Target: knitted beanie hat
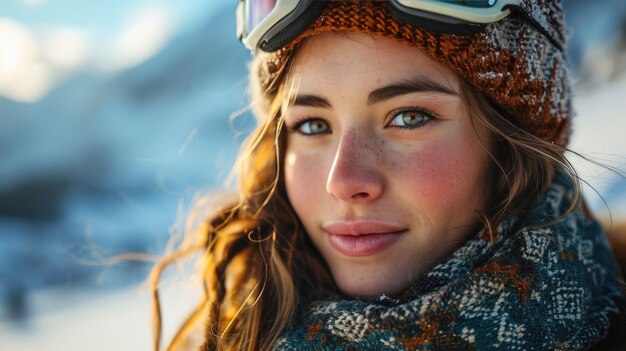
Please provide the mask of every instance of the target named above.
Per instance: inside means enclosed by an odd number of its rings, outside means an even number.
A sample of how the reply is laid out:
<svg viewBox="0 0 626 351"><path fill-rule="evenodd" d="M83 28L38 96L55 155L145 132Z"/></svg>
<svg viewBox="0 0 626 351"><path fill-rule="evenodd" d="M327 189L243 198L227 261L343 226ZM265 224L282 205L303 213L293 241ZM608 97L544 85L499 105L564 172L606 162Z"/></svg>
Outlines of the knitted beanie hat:
<svg viewBox="0 0 626 351"><path fill-rule="evenodd" d="M562 6L560 0L522 0L522 7L530 16L514 13L503 20L488 25L475 34L469 35L437 34L402 22L387 10L386 1L329 1L325 11L309 28L276 54L283 57L305 38L321 32L334 31L363 32L392 38L402 43L419 48L437 61L445 65L500 106L516 125L546 141L565 146L568 141L572 116L571 97L564 47L566 37ZM550 35L553 41L540 32L537 25Z"/></svg>

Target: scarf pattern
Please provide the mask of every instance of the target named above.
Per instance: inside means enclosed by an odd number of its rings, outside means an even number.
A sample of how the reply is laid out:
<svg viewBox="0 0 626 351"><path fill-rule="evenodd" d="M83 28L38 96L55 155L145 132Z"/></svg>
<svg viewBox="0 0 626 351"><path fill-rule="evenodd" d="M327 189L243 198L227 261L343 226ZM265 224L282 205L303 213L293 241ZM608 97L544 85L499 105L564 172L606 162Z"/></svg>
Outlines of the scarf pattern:
<svg viewBox="0 0 626 351"><path fill-rule="evenodd" d="M527 219L511 218L501 224L498 237L492 241L477 235L454 252L448 260L437 265L422 277L399 299L384 296L372 301L354 300L316 301L285 330L273 350L487 350L582 350L594 345L607 336L611 317L619 313L618 303L624 299L618 269L599 224L585 216L580 208L564 218L560 218L570 205L571 183L562 175L557 177ZM523 226L521 223L549 223L543 226Z"/></svg>

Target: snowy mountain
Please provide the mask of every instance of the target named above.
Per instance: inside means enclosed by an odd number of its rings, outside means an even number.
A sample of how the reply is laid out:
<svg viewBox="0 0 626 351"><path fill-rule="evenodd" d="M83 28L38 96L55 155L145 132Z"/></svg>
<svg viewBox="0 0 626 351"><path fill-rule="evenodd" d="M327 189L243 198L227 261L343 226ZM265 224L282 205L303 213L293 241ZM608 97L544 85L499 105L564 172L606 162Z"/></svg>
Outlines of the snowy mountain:
<svg viewBox="0 0 626 351"><path fill-rule="evenodd" d="M138 272L125 265L105 269L96 262L101 257L129 251L160 252L169 236L168 228L176 220L179 202L188 203L195 191L219 186L228 173L236 152L238 139L229 115L245 106L246 61L250 55L232 36L235 27L232 8L224 7L202 27L174 38L161 52L139 66L111 75L95 70L84 70L70 77L37 103L26 104L0 98L0 152L3 161L0 167L0 257L0 297L14 306L6 313L20 315L24 297L29 290L51 285L116 284L145 274L145 267ZM249 126L249 116L244 115L234 125Z"/></svg>

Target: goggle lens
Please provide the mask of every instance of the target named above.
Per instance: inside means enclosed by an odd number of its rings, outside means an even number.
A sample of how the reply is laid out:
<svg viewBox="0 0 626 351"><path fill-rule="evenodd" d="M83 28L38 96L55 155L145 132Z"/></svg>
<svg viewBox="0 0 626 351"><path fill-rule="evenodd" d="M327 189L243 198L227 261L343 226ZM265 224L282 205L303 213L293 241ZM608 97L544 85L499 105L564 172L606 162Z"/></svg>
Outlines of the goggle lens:
<svg viewBox="0 0 626 351"><path fill-rule="evenodd" d="M246 22L245 32L250 33L263 19L267 17L276 6L277 0L249 0L245 2Z"/></svg>
<svg viewBox="0 0 626 351"><path fill-rule="evenodd" d="M547 29L540 25L537 21L524 7L521 0L389 0L389 9L400 19L408 23L412 23L419 19L418 25L430 31L464 35L472 33L486 24L496 22L507 16L514 9L520 10L557 48L562 49L562 43L556 40ZM263 37L263 51L272 51L284 45L283 41L292 38L285 35L285 30L288 26L293 32L303 31L307 25L311 23L315 16L319 16L322 12L327 0L239 0L237 30L237 34L247 47L253 50L257 50ZM272 19L273 23L262 24L275 10L281 12ZM261 23L265 29L265 33L254 32ZM269 32L270 28L274 28L272 37L264 38ZM253 38L248 37L252 32L256 33ZM446 6L439 6L443 3L450 4ZM280 23L287 18L290 20ZM308 10L309 17L305 16ZM429 21L432 25L426 25Z"/></svg>

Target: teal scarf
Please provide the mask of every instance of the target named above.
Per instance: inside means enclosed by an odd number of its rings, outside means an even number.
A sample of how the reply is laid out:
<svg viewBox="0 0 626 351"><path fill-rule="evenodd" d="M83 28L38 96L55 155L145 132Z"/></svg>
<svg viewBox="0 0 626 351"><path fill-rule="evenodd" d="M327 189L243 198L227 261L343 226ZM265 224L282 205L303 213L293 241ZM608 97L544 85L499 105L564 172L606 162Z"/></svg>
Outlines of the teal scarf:
<svg viewBox="0 0 626 351"><path fill-rule="evenodd" d="M439 264L419 279L416 286L399 300L383 296L374 301L351 300L319 301L310 305L283 334L275 346L275 350L553 350L583 350L606 338L610 322L619 312L617 307L624 299L617 267L601 228L596 222L584 216L581 209L554 224L540 228L525 226L521 223L548 223L563 214L570 204L571 184L566 177L558 176L527 219L513 218L502 223L497 240L487 242L477 235L452 254L448 260Z"/></svg>

